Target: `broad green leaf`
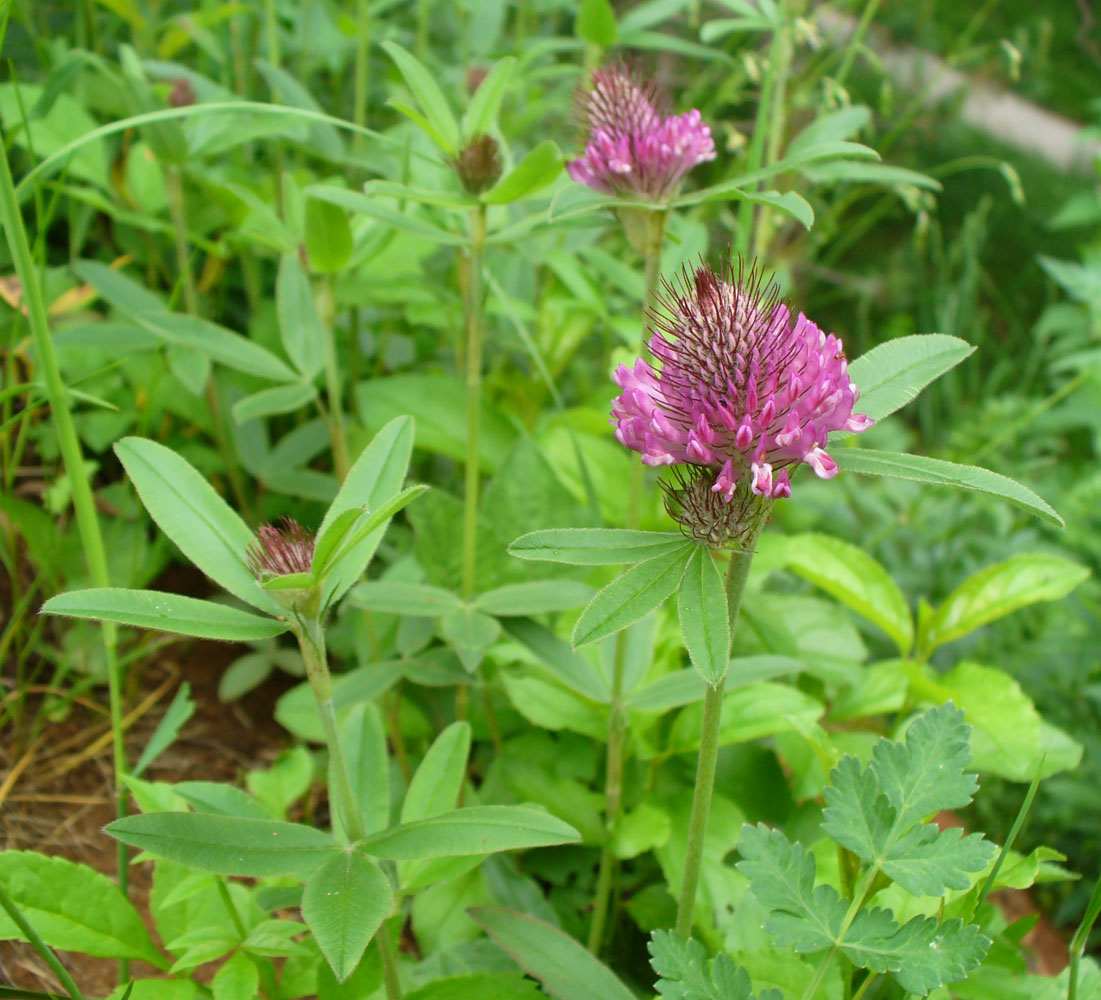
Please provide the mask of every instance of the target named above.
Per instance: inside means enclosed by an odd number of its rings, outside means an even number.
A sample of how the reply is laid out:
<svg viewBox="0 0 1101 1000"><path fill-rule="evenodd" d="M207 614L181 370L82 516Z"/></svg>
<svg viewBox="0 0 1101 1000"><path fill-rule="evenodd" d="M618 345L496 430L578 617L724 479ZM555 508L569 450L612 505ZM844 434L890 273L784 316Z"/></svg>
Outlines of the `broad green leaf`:
<svg viewBox="0 0 1101 1000"><path fill-rule="evenodd" d="M694 703L703 699L709 682L694 668L675 671L665 675L639 689L630 696L626 704L631 711L654 713L663 713L671 709Z"/></svg>
<svg viewBox="0 0 1101 1000"><path fill-rule="evenodd" d="M558 680L575 692L600 704L608 704L611 694L607 679L591 662L558 637L553 631L529 619L514 618L503 621L502 626L506 635L520 642L538 658L538 662Z"/></svg>
<svg viewBox="0 0 1101 1000"><path fill-rule="evenodd" d="M347 265L353 253L353 238L349 222L344 208L327 199L307 198L305 204L305 242L307 258L310 269L316 273L331 275L339 274Z"/></svg>
<svg viewBox="0 0 1101 1000"><path fill-rule="evenodd" d="M606 966L577 941L558 928L522 913L511 910L476 906L468 911L471 918L530 975L541 982L545 991L558 1000L634 1000L635 994Z"/></svg>
<svg viewBox="0 0 1101 1000"><path fill-rule="evenodd" d="M460 143L459 128L443 94L431 73L412 55L393 41L383 41L382 45L396 65L433 129L443 139L442 148L445 153L451 156L457 154Z"/></svg>
<svg viewBox="0 0 1101 1000"><path fill-rule="evenodd" d="M1066 523L1053 508L1031 490L1010 478L980 467L962 465L942 460L902 453L892 453L860 448L839 448L834 453L835 461L844 470L860 474L892 477L982 492L1005 499L1049 523L1064 529Z"/></svg>
<svg viewBox="0 0 1101 1000"><path fill-rule="evenodd" d="M689 559L678 594L678 613L682 637L694 667L709 685L717 686L726 676L729 659L731 632L726 592L722 577L714 563L711 551L703 546L696 546Z"/></svg>
<svg viewBox="0 0 1101 1000"><path fill-rule="evenodd" d="M323 369L326 332L319 317L309 280L295 254L286 254L281 258L276 284L276 309L282 342L287 355L306 381L312 381Z"/></svg>
<svg viewBox="0 0 1101 1000"><path fill-rule="evenodd" d="M211 983L213 1000L254 1000L258 994L259 982L259 972L256 965L244 952L237 951L219 968Z"/></svg>
<svg viewBox="0 0 1101 1000"><path fill-rule="evenodd" d="M371 512L398 494L406 475L413 445L414 427L411 417L400 416L391 420L382 427L352 466L340 490L327 511L317 535L323 540L334 520L347 510L365 508ZM326 601L336 600L361 577L386 529L381 526L344 556L337 571L329 572L326 587Z"/></svg>
<svg viewBox="0 0 1101 1000"><path fill-rule="evenodd" d="M459 597L449 591L431 585L392 580L372 580L354 586L348 598L354 606L382 613L417 616L438 616L463 608L463 603Z"/></svg>
<svg viewBox="0 0 1101 1000"><path fill-rule="evenodd" d="M1034 602L1061 600L1090 575L1087 568L1060 557L1044 554L1023 554L989 567L970 577L948 596L936 611L928 631L928 641L931 649L960 637Z"/></svg>
<svg viewBox="0 0 1101 1000"><path fill-rule="evenodd" d="M270 387L259 391L241 399L232 406L231 411L235 421L240 424L262 417L297 412L304 406L316 399L318 395L317 389L309 382L296 382L290 384Z"/></svg>
<svg viewBox="0 0 1101 1000"><path fill-rule="evenodd" d="M462 856L573 843L579 840L578 831L548 813L522 806L476 806L441 814L391 828L360 841L358 846L372 855L393 860Z"/></svg>
<svg viewBox="0 0 1101 1000"><path fill-rule="evenodd" d="M927 334L895 338L875 347L850 364L847 374L860 390L860 397L854 409L877 420L882 419L913 400L928 384L971 355L976 348L959 338L942 334Z"/></svg>
<svg viewBox="0 0 1101 1000"><path fill-rule="evenodd" d="M491 131L496 121L501 104L516 63L515 57L509 56L498 61L482 81L472 97L463 120L463 137L468 140Z"/></svg>
<svg viewBox="0 0 1101 1000"><path fill-rule="evenodd" d="M557 145L553 140L544 140L523 157L512 170L481 196L481 201L491 205L512 203L545 188L557 178L562 169L563 157Z"/></svg>
<svg viewBox="0 0 1101 1000"><path fill-rule="evenodd" d="M514 617L569 610L585 604L593 595L592 588L579 582L570 580L546 580L508 584L483 593L474 598L472 606L490 615Z"/></svg>
<svg viewBox="0 0 1101 1000"><path fill-rule="evenodd" d="M471 741L471 730L468 723L461 721L451 724L437 736L414 773L404 800L401 813L401 823L406 824L455 810L465 776Z"/></svg>
<svg viewBox="0 0 1101 1000"><path fill-rule="evenodd" d="M125 958L145 961L162 970L168 965L152 942L140 916L111 879L87 866L58 857L49 857L33 851L0 851L0 879L7 893L31 925L49 946L104 958ZM0 912L0 940L24 940L20 931L5 913Z"/></svg>
<svg viewBox="0 0 1101 1000"><path fill-rule="evenodd" d="M578 36L588 42L606 49L614 45L616 40L616 19L615 12L609 0L582 0L578 10L575 27Z"/></svg>
<svg viewBox="0 0 1101 1000"><path fill-rule="evenodd" d="M191 689L189 683L183 682L178 690L172 702L149 739L137 763L130 769L129 774L135 777L140 776L153 760L176 740L180 730L195 712L195 705L190 696Z"/></svg>
<svg viewBox="0 0 1101 1000"><path fill-rule="evenodd" d="M288 625L273 618L264 618L229 606L168 593L116 588L97 588L56 595L43 605L42 612L70 617L113 622L117 624L223 641L242 642L272 637L286 632Z"/></svg>
<svg viewBox="0 0 1101 1000"><path fill-rule="evenodd" d="M633 566L600 591L583 611L574 628L573 639L575 646L583 646L615 633L637 622L663 603L678 587L684 574L685 568L696 547L693 543L683 541L677 549Z"/></svg>
<svg viewBox="0 0 1101 1000"><path fill-rule="evenodd" d="M376 864L354 848L339 853L311 874L305 885L302 901L302 915L339 982L343 982L354 972L369 942L392 908L393 894L389 879Z"/></svg>
<svg viewBox="0 0 1101 1000"><path fill-rule="evenodd" d="M914 626L904 595L883 566L857 546L823 534L810 533L790 536L784 540L783 550L786 566L833 596L848 607L883 629L896 645L901 655L907 656L913 644Z"/></svg>
<svg viewBox="0 0 1101 1000"><path fill-rule="evenodd" d="M556 528L533 531L518 538L508 547L511 554L522 559L560 562L575 565L624 565L640 562L681 549L685 544L685 537L680 534L606 528Z"/></svg>
<svg viewBox="0 0 1101 1000"><path fill-rule="evenodd" d="M329 835L311 827L277 821L201 813L160 812L126 817L105 826L105 832L129 845L190 867L219 874L258 877L293 874L315 870L342 850Z"/></svg>
<svg viewBox="0 0 1101 1000"><path fill-rule="evenodd" d="M721 953L712 962L702 944L692 939L684 940L671 931L655 930L648 945L653 969L661 977L655 987L661 996L670 1000L755 1000L749 975L744 967L737 967L729 955ZM760 1000L782 1000L783 995L778 990L772 989L760 992Z"/></svg>
<svg viewBox="0 0 1101 1000"><path fill-rule="evenodd" d="M370 834L387 828L390 822L390 800L389 759L386 734L377 706L369 701L354 705L340 726L340 736L353 795L366 832ZM336 787L330 772L329 789Z"/></svg>
<svg viewBox="0 0 1101 1000"><path fill-rule="evenodd" d="M241 519L188 462L167 447L143 438L127 437L115 444L114 449L130 477L144 505L161 530L173 541L186 558L217 583L242 600L273 616L281 613L279 606L260 587L246 563L247 553L254 540L253 534Z"/></svg>

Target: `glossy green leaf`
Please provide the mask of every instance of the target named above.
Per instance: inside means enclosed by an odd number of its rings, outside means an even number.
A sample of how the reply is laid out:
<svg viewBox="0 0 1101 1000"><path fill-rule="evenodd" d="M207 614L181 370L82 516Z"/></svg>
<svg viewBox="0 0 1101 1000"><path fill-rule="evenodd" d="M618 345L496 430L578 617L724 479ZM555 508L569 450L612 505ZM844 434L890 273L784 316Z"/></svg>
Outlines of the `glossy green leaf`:
<svg viewBox="0 0 1101 1000"><path fill-rule="evenodd" d="M481 201L488 205L506 204L522 199L546 187L556 179L562 170L563 156L554 140L544 140L524 156L511 171L499 180L497 184L481 196Z"/></svg>
<svg viewBox="0 0 1101 1000"><path fill-rule="evenodd" d="M219 874L258 877L293 874L315 870L342 851L330 835L308 826L271 820L244 818L204 813L161 812L130 816L117 820L105 827L105 832L131 846L190 867Z"/></svg>
<svg viewBox="0 0 1101 1000"><path fill-rule="evenodd" d="M714 563L711 551L703 546L696 546L687 564L678 594L677 603L681 634L693 665L703 679L712 686L718 685L726 676L731 642L731 632L726 593L722 577Z"/></svg>
<svg viewBox="0 0 1101 1000"><path fill-rule="evenodd" d="M546 580L508 584L480 594L473 601L474 607L488 614L500 616L521 616L569 610L585 604L593 595L592 588L579 582L570 580Z"/></svg>
<svg viewBox="0 0 1101 1000"><path fill-rule="evenodd" d="M162 969L168 965L152 942L140 916L111 879L89 867L58 857L50 857L30 851L0 851L0 878L8 895L45 942L50 947L106 958L124 958L144 961ZM0 912L0 940L24 940L19 930L5 913Z"/></svg>
<svg viewBox="0 0 1101 1000"><path fill-rule="evenodd" d="M311 384L306 382L297 382L264 389L243 398L234 404L231 409L234 420L240 425L254 419L299 411L318 397L317 389Z"/></svg>
<svg viewBox="0 0 1101 1000"><path fill-rule="evenodd" d="M578 842L580 836L575 829L548 813L524 806L476 806L436 815L425 819L399 825L360 841L358 846L372 855L395 860L473 855Z"/></svg>
<svg viewBox="0 0 1101 1000"><path fill-rule="evenodd" d="M893 477L986 493L1006 500L1047 522L1063 528L1066 524L1056 511L1033 491L1010 478L980 467L961 465L947 461L902 453L883 452L860 448L839 448L834 451L834 458L841 469L860 474Z"/></svg>
<svg viewBox="0 0 1101 1000"><path fill-rule="evenodd" d="M515 57L509 56L498 61L482 81L472 97L463 121L463 137L468 140L480 135L489 133L494 127L502 101L508 87L516 62Z"/></svg>
<svg viewBox="0 0 1101 1000"><path fill-rule="evenodd" d="M130 477L144 505L156 523L186 557L208 576L238 598L270 614L281 614L280 608L260 587L246 563L247 553L254 540L253 534L241 519L188 462L167 447L143 438L127 437L115 444L115 451Z"/></svg>
<svg viewBox="0 0 1101 1000"><path fill-rule="evenodd" d="M972 354L975 348L962 339L942 334L928 334L895 338L877 346L852 362L849 367L849 376L860 390L860 397L854 409L877 420L884 418L914 399L928 384Z"/></svg>
<svg viewBox="0 0 1101 1000"><path fill-rule="evenodd" d="M388 580L372 580L356 585L349 595L349 601L355 606L374 611L390 614L421 616L438 616L463 608L463 603L459 597L449 591L431 585Z"/></svg>
<svg viewBox="0 0 1101 1000"><path fill-rule="evenodd" d="M330 200L307 197L305 204L305 245L309 268L316 273L331 275L339 274L349 263L353 250L353 239L349 222L345 209Z"/></svg>
<svg viewBox="0 0 1101 1000"><path fill-rule="evenodd" d="M600 591L583 611L574 628L573 639L575 646L585 645L617 632L638 621L662 604L677 588L696 546L683 540L676 549L633 566Z"/></svg>
<svg viewBox="0 0 1101 1000"><path fill-rule="evenodd" d="M169 593L115 588L95 588L57 595L43 604L43 613L101 621L210 639L241 642L273 637L287 631L287 624L271 618L264 618L232 607Z"/></svg>
<svg viewBox="0 0 1101 1000"><path fill-rule="evenodd" d="M393 906L393 892L388 878L375 863L355 849L349 849L334 856L310 875L305 885L302 901L302 915L338 981L342 982L354 972L366 948Z"/></svg>
<svg viewBox="0 0 1101 1000"><path fill-rule="evenodd" d="M607 528L556 528L534 531L517 538L509 547L509 552L520 559L560 562L574 565L625 565L644 561L684 548L685 537L679 533L642 531Z"/></svg>
<svg viewBox="0 0 1101 1000"><path fill-rule="evenodd" d="M305 380L312 381L323 369L326 332L319 317L309 280L295 254L286 254L281 258L276 283L276 310L282 342L288 356Z"/></svg>
<svg viewBox="0 0 1101 1000"><path fill-rule="evenodd" d="M448 104L433 75L412 55L394 41L383 41L382 46L397 66L408 87L415 97L427 120L436 134L441 137L443 152L453 156L458 151L460 139L458 126Z"/></svg>
<svg viewBox="0 0 1101 1000"><path fill-rule="evenodd" d="M936 611L928 629L928 642L932 648L961 637L986 624L1033 603L1062 599L1090 575L1087 568L1060 557L1044 554L1023 554L989 567L970 577L948 596Z"/></svg>
<svg viewBox="0 0 1101 1000"><path fill-rule="evenodd" d="M560 929L525 914L511 910L476 906L467 913L529 974L541 982L545 991L557 1000L634 1000L635 995L615 974L580 943Z"/></svg>

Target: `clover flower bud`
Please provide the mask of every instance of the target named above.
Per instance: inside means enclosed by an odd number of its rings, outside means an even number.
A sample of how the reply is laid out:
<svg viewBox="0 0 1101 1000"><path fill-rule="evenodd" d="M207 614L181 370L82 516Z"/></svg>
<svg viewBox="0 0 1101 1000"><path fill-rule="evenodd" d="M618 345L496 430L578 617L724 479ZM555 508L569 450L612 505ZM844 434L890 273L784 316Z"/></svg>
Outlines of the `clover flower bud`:
<svg viewBox="0 0 1101 1000"><path fill-rule="evenodd" d="M279 526L268 524L262 525L257 531L247 554L248 564L254 575L262 582L274 577L310 572L315 546L315 537L290 517L283 517Z"/></svg>
<svg viewBox="0 0 1101 1000"><path fill-rule="evenodd" d="M465 143L457 156L449 161L456 172L464 189L471 195L477 195L492 187L501 176L503 165L497 141L490 135L481 134L474 137Z"/></svg>
<svg viewBox="0 0 1101 1000"><path fill-rule="evenodd" d="M716 152L710 129L695 109L680 115L663 116L657 109L656 88L652 82L644 80L621 65L613 65L594 72L590 88L582 97L582 117L587 130L587 144L583 155L567 164L569 175L575 180L603 193L658 202L675 194L684 176L697 164L714 159Z"/></svg>
<svg viewBox="0 0 1101 1000"><path fill-rule="evenodd" d="M193 105L196 101L194 90L189 80L185 77L180 77L173 81L167 100L171 107L178 108Z"/></svg>
<svg viewBox="0 0 1101 1000"><path fill-rule="evenodd" d="M862 432L874 421L852 412L860 392L848 376L842 341L832 334L826 335L802 313L794 321L771 281L765 282L755 267L748 270L727 263L719 275L706 266L684 271L676 284L665 283L657 302L649 347L660 369L639 358L631 369L621 365L613 377L623 392L614 400L611 420L618 440L652 466L687 464L707 470L711 490L729 504L746 484L753 495L775 499L791 496L789 469L805 462L820 478L833 478L839 469L825 449L830 431Z"/></svg>

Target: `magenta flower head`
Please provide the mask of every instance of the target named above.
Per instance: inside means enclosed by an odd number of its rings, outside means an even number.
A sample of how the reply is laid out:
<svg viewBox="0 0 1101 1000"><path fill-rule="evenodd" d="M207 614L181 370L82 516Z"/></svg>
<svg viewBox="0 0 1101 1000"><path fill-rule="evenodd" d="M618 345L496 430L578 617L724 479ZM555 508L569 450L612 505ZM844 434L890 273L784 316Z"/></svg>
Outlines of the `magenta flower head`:
<svg viewBox="0 0 1101 1000"><path fill-rule="evenodd" d="M262 525L256 532L254 540L247 553L248 564L254 575L262 582L274 577L310 572L315 546L314 536L291 518L283 516L279 526L268 524Z"/></svg>
<svg viewBox="0 0 1101 1000"><path fill-rule="evenodd" d="M820 478L833 478L839 469L825 449L830 431L862 432L874 423L868 416L852 414L860 392L849 378L841 341L832 334L827 335L801 313L794 321L772 282L765 282L757 270L726 264L719 275L704 265L672 284L666 282L653 316L654 330L648 347L661 366L657 370L642 358L631 369L621 365L613 377L623 392L613 402L612 421L618 440L652 466L687 465L699 470L680 477L679 502L715 511L714 499L729 504L739 497L785 498L791 495L789 469L806 462Z"/></svg>
<svg viewBox="0 0 1101 1000"><path fill-rule="evenodd" d="M663 116L657 108L654 85L620 65L613 65L594 72L590 89L583 96L582 117L589 133L584 155L566 164L572 179L603 193L626 196L648 201L661 201L675 194L684 176L697 164L714 159L716 152L710 129L695 109L681 115Z"/></svg>

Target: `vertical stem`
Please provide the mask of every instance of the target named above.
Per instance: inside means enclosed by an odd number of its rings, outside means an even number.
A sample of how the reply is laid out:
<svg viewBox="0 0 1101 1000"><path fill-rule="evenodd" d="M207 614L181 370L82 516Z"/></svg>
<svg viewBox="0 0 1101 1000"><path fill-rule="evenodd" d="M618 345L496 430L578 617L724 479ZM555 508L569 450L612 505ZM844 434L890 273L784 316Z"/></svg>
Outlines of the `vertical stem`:
<svg viewBox="0 0 1101 1000"><path fill-rule="evenodd" d="M21 911L10 898L0 882L0 906L54 973L72 1000L84 1000L84 996L56 955L45 943L35 929L26 919Z"/></svg>
<svg viewBox="0 0 1101 1000"><path fill-rule="evenodd" d="M278 33L278 22L275 10L275 0L264 0L264 18L268 60L273 65L277 67L280 65L280 53Z"/></svg>
<svg viewBox="0 0 1101 1000"><path fill-rule="evenodd" d="M467 426L465 468L462 580L462 597L468 601L473 595L476 565L476 534L479 491L479 446L483 342L482 319L482 274L486 227L486 211L484 206L479 205L471 211L466 304L466 412Z"/></svg>
<svg viewBox="0 0 1101 1000"><path fill-rule="evenodd" d="M716 685L709 685L706 690L696 777L690 818L684 870L675 926L678 935L687 939L692 931L696 898L715 778L725 677ZM726 582L726 590L732 643L757 538L768 518L772 503L761 505L755 524L744 539L742 551L732 552Z"/></svg>
<svg viewBox="0 0 1101 1000"><path fill-rule="evenodd" d="M81 446L74 426L64 383L56 359L39 278L31 253L6 155L0 167L0 218L26 304L39 367L44 380L52 419L70 488L72 501L91 583L96 588L110 586L104 545L89 479L84 468ZM112 739L116 818L125 817L127 809L127 794L123 778L127 771L122 719L122 675L117 658L117 630L112 623L103 623L101 627L107 673ZM128 849L120 840L116 846L116 879L123 894L128 895ZM119 963L119 981L128 979L129 962L123 958Z"/></svg>
<svg viewBox="0 0 1101 1000"><path fill-rule="evenodd" d="M357 0L357 26L355 56L354 92L353 105L353 122L360 127L365 126L368 101L369 75L370 14L368 0ZM362 143L364 137L357 135L357 141Z"/></svg>
<svg viewBox="0 0 1101 1000"><path fill-rule="evenodd" d="M770 116L764 161L764 166L768 166L778 161L784 128L787 79L792 55L792 39L785 5L781 0L779 11L781 21L776 33L778 48L774 63L769 67L773 80L773 91L769 109ZM772 209L767 205L762 205L759 210L758 221L753 241L754 256L762 256L767 250L771 227Z"/></svg>
<svg viewBox="0 0 1101 1000"><path fill-rule="evenodd" d="M334 467L338 480L342 483L347 475L350 465L343 411L343 389L335 343L335 305L331 277L325 275L316 293L317 310L325 333L325 356L326 388L329 405L329 428L333 454Z"/></svg>
<svg viewBox="0 0 1101 1000"><path fill-rule="evenodd" d="M401 1000L402 994L396 960L396 953L387 923L383 921L376 932L383 969L384 981L388 1000Z"/></svg>
<svg viewBox="0 0 1101 1000"><path fill-rule="evenodd" d="M837 85L842 87L851 67L858 49L880 4L880 0L869 0L849 41L845 50L835 78Z"/></svg>
<svg viewBox="0 0 1101 1000"><path fill-rule="evenodd" d="M595 954L599 953L603 939L609 911L615 863L612 841L621 806L627 722L627 713L623 703L623 680L625 668L627 640L626 631L621 631L616 638L609 710L605 789L605 843L601 855L592 919L589 932L588 947ZM660 271L662 249L666 220L665 211L645 212L644 273L644 293L639 351L643 358L649 357L647 347L650 312L653 308ZM637 528L640 520L644 467L640 462L632 462L628 497L627 528Z"/></svg>

